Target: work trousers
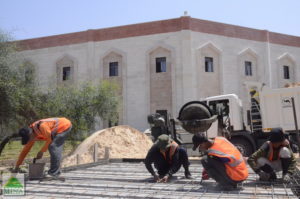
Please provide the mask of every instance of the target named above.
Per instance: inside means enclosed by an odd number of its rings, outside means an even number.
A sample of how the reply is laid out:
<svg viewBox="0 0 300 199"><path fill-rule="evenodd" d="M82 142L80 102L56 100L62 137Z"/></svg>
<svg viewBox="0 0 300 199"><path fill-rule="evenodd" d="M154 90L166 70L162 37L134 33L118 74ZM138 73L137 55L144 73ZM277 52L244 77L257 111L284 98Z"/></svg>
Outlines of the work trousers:
<svg viewBox="0 0 300 199"><path fill-rule="evenodd" d="M171 168L173 168L172 169L171 173L173 174L177 172L181 167L182 166L184 167L185 171L188 171L189 164L190 164L189 162L187 153L185 149L180 147L178 150L178 159L173 160L171 164L166 161L162 155L157 157L154 162L154 166L157 170L158 173L160 177L162 177L168 174Z"/></svg>
<svg viewBox="0 0 300 199"><path fill-rule="evenodd" d="M50 144L48 148L50 155L50 168L48 172L48 174L52 176L56 176L60 175L61 171L60 170L60 165L62 156L63 148L64 143L67 136L71 130L72 127L61 133L56 134L52 139L52 143Z"/></svg>
<svg viewBox="0 0 300 199"><path fill-rule="evenodd" d="M235 187L240 181L235 181L233 180L227 175L225 166L223 162L216 158L208 156L204 156L201 161L201 162L203 166L206 170L209 176L213 178L216 182L225 187L231 186Z"/></svg>
<svg viewBox="0 0 300 199"><path fill-rule="evenodd" d="M257 166L260 168L264 166L265 165L269 165L275 172L284 171L282 170L287 170L290 163L290 158L291 160L292 155L290 150L286 147L282 147L280 150L279 154L279 158L280 159L271 161L264 157L262 157L258 158L257 162ZM288 163L286 166L285 163ZM287 162L288 160L289 162Z"/></svg>

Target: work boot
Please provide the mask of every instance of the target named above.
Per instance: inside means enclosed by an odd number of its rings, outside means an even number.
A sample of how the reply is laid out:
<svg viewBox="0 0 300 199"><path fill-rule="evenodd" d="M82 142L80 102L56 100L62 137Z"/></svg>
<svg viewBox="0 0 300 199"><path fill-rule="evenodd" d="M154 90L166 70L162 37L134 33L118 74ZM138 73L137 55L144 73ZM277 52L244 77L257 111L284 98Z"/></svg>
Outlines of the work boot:
<svg viewBox="0 0 300 199"><path fill-rule="evenodd" d="M270 173L270 176L269 181L276 181L277 177L277 176L275 172L271 172L273 173Z"/></svg>
<svg viewBox="0 0 300 199"><path fill-rule="evenodd" d="M192 178L191 174L189 170L185 170L185 178L188 179L192 179Z"/></svg>
<svg viewBox="0 0 300 199"><path fill-rule="evenodd" d="M272 167L270 165L266 164L260 168L261 170L268 174L269 174L268 182L269 181L275 181L277 178L276 174Z"/></svg>
<svg viewBox="0 0 300 199"><path fill-rule="evenodd" d="M41 180L42 181L50 181L54 180L63 181L64 183L65 179L65 178L59 175L57 175L53 176L55 175L45 174Z"/></svg>
<svg viewBox="0 0 300 199"><path fill-rule="evenodd" d="M224 191L233 191L237 189L237 185L229 185L231 184L226 185L222 184L219 184L215 187L219 190Z"/></svg>
<svg viewBox="0 0 300 199"><path fill-rule="evenodd" d="M288 170L289 167L292 161L292 159L290 158L280 158L282 166L282 171L283 175L287 174Z"/></svg>

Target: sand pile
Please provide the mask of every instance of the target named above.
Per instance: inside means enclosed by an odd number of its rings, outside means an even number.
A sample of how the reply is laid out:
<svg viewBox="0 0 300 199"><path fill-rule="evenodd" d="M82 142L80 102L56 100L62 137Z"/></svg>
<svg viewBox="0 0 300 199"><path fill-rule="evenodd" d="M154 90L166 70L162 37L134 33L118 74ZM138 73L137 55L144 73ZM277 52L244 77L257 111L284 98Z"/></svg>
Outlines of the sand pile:
<svg viewBox="0 0 300 199"><path fill-rule="evenodd" d="M296 83L289 83L284 86L287 88L291 88L300 86L300 82Z"/></svg>
<svg viewBox="0 0 300 199"><path fill-rule="evenodd" d="M105 156L105 147L109 147L109 158L145 158L146 154L153 144L151 140L148 136L133 128L128 126L117 126L110 128L101 130L94 133L83 141L76 149L71 155L63 159L62 165L63 167L67 166L76 165L77 161L81 164L90 163L94 161L94 146L97 142L98 146L97 150L98 152L97 158L102 160Z"/></svg>

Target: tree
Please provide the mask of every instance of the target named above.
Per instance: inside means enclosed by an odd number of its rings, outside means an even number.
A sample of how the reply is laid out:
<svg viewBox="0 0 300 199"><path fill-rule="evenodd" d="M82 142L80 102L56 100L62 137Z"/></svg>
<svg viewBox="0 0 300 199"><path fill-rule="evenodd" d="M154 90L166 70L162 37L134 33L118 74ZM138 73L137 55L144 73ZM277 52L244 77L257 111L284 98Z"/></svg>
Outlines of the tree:
<svg viewBox="0 0 300 199"><path fill-rule="evenodd" d="M76 87L59 87L41 96L39 101L35 104L38 112L36 114L43 118L57 116L61 116L69 118L72 122L73 125L72 130L70 137L74 140L82 139L86 137L88 133L94 129L97 116L104 120L110 120L115 121L117 120L119 103L119 98L117 94L118 90L117 85L107 81L103 81L97 85L93 85L87 82L78 88Z"/></svg>
<svg viewBox="0 0 300 199"><path fill-rule="evenodd" d="M8 125L13 119L15 115L15 110L14 103L15 101L14 94L18 88L18 74L16 68L15 60L16 45L10 41L13 40L4 32L0 29L0 127L0 131L1 135L6 134L5 127L8 127Z"/></svg>
<svg viewBox="0 0 300 199"><path fill-rule="evenodd" d="M23 126L27 126L38 119L52 117L67 117L72 121L73 127L72 133L70 134L72 139L83 139L94 127L96 122L96 118L99 117L104 120L116 121L118 117L118 112L119 102L117 85L107 81L103 81L96 85L86 82L77 87L65 86L46 91L41 91L35 83L36 76L34 66L27 62L22 62L22 59L17 52L17 44L4 32L0 30L0 135L2 138L6 135L12 135L12 132L16 133L19 128Z"/></svg>

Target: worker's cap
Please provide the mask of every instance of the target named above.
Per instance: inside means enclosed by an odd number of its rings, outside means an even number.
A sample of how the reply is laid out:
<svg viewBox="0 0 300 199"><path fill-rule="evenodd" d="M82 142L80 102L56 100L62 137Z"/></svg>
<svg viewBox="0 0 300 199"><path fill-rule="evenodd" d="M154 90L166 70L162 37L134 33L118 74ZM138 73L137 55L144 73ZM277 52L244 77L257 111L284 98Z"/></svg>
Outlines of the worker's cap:
<svg viewBox="0 0 300 199"><path fill-rule="evenodd" d="M284 133L282 128L272 128L270 132L270 136L269 139L272 143L281 142L285 140L285 138Z"/></svg>
<svg viewBox="0 0 300 199"><path fill-rule="evenodd" d="M208 141L207 137L202 134L204 133L199 133L195 134L192 138L193 144L194 145L192 149L195 151L201 143L206 142Z"/></svg>
<svg viewBox="0 0 300 199"><path fill-rule="evenodd" d="M22 145L28 144L26 143L28 142L30 137L31 129L27 127L23 127L25 128L21 128L18 133L20 137L21 136L22 137L21 141Z"/></svg>
<svg viewBox="0 0 300 199"><path fill-rule="evenodd" d="M161 135L160 135L155 143L156 146L161 149L165 149L169 147L170 147L172 139L171 141L171 139L168 135L164 134L163 134Z"/></svg>

